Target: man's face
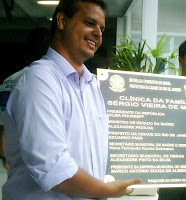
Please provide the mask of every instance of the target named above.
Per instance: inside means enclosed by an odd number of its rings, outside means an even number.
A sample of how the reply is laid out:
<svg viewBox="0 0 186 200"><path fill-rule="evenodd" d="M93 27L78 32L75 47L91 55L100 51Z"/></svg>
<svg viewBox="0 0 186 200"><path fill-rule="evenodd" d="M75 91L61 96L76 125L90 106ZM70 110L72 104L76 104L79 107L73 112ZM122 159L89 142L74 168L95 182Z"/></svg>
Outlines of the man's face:
<svg viewBox="0 0 186 200"><path fill-rule="evenodd" d="M179 56L179 61L180 65L182 68L182 76L186 76L186 52L183 58Z"/></svg>
<svg viewBox="0 0 186 200"><path fill-rule="evenodd" d="M79 5L80 6L78 11L74 14L72 18L67 18L63 21L65 22L64 27L61 34L61 41L63 49L63 53L72 60L76 62L82 63L86 61L88 59L94 56L94 54L102 42L102 34L104 30L105 26L105 15L103 11L99 5L93 3L85 2L80 2Z"/></svg>

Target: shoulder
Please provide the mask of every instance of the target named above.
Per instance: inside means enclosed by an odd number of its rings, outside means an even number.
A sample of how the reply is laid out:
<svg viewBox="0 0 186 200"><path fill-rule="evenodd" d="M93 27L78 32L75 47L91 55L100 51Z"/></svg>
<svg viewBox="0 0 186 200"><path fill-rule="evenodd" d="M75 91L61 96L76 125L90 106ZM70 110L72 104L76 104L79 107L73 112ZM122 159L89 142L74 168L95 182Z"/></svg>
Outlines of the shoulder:
<svg viewBox="0 0 186 200"><path fill-rule="evenodd" d="M45 55L42 59L35 61L30 65L28 69L25 73L28 74L42 75L43 76L48 75L55 76L59 74L59 71L54 61L50 59L46 56Z"/></svg>
<svg viewBox="0 0 186 200"><path fill-rule="evenodd" d="M54 90L59 91L60 87L61 77L63 77L63 75L58 69L55 65L55 64L52 60L44 59L39 59L41 60L34 61L23 74L20 79L16 82L15 88L26 92L26 90L33 91L37 90L41 90L49 88Z"/></svg>

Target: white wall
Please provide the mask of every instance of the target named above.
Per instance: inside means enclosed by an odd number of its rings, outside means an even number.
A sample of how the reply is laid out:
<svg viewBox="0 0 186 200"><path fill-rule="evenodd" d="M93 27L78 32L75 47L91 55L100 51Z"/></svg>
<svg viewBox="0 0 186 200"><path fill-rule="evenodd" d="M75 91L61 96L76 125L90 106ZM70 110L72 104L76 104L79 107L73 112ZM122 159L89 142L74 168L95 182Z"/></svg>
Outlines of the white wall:
<svg viewBox="0 0 186 200"><path fill-rule="evenodd" d="M185 33L186 35L186 0L159 0L158 3L158 32L164 32L181 33ZM136 1L136 5L133 7L132 12L132 26L131 30L134 31L141 31L141 23L142 5L142 1L140 0L138 1Z"/></svg>
<svg viewBox="0 0 186 200"><path fill-rule="evenodd" d="M135 4L131 10L131 31L140 31L141 33L142 23L142 13L143 3L142 5L143 0L139 0L135 1Z"/></svg>
<svg viewBox="0 0 186 200"><path fill-rule="evenodd" d="M186 33L186 0L159 0L159 4L158 9L159 9L158 16L158 32L167 32L182 33Z"/></svg>

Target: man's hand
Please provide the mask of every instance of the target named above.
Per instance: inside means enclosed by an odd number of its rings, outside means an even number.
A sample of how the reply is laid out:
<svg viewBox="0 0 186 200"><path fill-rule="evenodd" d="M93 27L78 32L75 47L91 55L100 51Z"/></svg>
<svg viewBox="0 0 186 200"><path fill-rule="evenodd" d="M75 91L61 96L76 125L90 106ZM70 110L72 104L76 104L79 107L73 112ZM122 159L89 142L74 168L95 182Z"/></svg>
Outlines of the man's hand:
<svg viewBox="0 0 186 200"><path fill-rule="evenodd" d="M77 173L71 178L55 186L52 190L56 191L57 192L62 193L68 196L91 198L108 198L112 197L117 198L130 193L134 190L132 189L127 187L134 184L138 184L141 183L141 179L122 180L118 180L113 182L107 183L105 183L91 176L83 170L79 168Z"/></svg>
<svg viewBox="0 0 186 200"><path fill-rule="evenodd" d="M139 179L131 179L129 180L118 180L113 182L107 183L109 184L110 190L111 193L109 197L116 198L118 198L122 196L130 194L132 191L133 193L133 188L127 188L127 187L132 185L141 183L141 180Z"/></svg>

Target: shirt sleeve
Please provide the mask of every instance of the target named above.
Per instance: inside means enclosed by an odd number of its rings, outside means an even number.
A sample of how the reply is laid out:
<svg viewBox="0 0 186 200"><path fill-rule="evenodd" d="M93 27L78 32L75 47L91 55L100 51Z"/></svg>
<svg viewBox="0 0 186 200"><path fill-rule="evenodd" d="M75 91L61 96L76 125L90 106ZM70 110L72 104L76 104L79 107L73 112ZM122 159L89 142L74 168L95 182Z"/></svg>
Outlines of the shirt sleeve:
<svg viewBox="0 0 186 200"><path fill-rule="evenodd" d="M20 139L20 144L21 154L24 162L30 171L31 175L38 184L42 187L44 191L48 191L56 185L59 184L65 180L70 178L78 171L78 167L74 160L71 157L68 151L67 140L67 134L65 130L65 120L63 114L63 86L60 85L55 75L48 70L37 67L31 67L31 69L25 72L25 73L18 82L11 94L10 99L10 104L13 105L12 109L13 111L12 116L17 128Z"/></svg>

